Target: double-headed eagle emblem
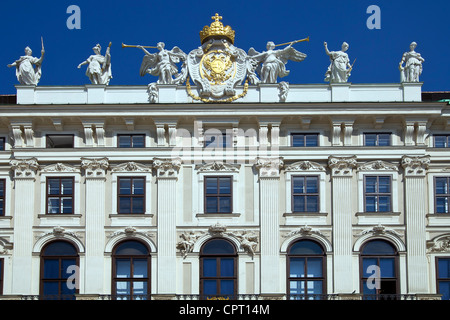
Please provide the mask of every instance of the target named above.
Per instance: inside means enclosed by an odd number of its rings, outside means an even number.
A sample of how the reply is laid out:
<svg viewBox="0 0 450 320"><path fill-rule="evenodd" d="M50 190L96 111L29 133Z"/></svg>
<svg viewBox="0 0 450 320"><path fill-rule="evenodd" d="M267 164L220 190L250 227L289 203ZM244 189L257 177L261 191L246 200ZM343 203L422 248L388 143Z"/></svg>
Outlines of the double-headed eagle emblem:
<svg viewBox="0 0 450 320"><path fill-rule="evenodd" d="M299 52L291 46L295 43L310 40L308 38L276 45L272 42L267 42L267 51L258 52L252 48L247 53L243 50L234 46L235 31L229 26L224 26L221 21L222 17L216 13L210 26L206 26L200 32L201 46L187 54L177 47L170 50L164 49L164 44L159 43L157 47L151 47L123 45L123 47L137 47L142 49L145 53L140 72L141 76L148 74L159 77L156 84L181 84L186 82L186 88L191 98L205 102L231 102L246 95L249 83L253 84L264 83L277 83L277 79L290 73L285 67L288 60L297 61L302 61L306 58L306 54ZM149 53L145 48L158 48L160 52L153 54ZM243 85L242 93L236 93L236 87ZM190 80L196 85L196 94L191 86ZM287 45L284 49L276 50L276 46ZM181 64L181 69L178 73L177 62Z"/></svg>

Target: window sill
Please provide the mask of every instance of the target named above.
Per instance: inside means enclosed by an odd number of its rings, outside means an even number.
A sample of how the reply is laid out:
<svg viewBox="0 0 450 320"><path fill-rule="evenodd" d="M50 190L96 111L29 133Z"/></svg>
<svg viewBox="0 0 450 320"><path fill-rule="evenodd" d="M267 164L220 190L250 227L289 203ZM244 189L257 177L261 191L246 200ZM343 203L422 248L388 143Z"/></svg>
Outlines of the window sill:
<svg viewBox="0 0 450 320"><path fill-rule="evenodd" d="M428 221L428 226L448 226L450 223L450 213L430 213L432 214L427 214L426 217Z"/></svg>
<svg viewBox="0 0 450 320"><path fill-rule="evenodd" d="M385 224L400 224L400 212L358 212L357 211L356 216L358 219L358 224L361 225Z"/></svg>
<svg viewBox="0 0 450 320"><path fill-rule="evenodd" d="M126 225L141 226L147 226L152 225L152 219L154 215L152 214L145 213L135 214L121 214L115 213L117 214L110 214L109 217L111 220L111 226L122 226Z"/></svg>
<svg viewBox="0 0 450 320"><path fill-rule="evenodd" d="M45 226L66 225L72 225L76 226L80 225L80 223L82 215L80 214L38 214L38 218L40 221L40 226Z"/></svg>
<svg viewBox="0 0 450 320"><path fill-rule="evenodd" d="M328 213L320 212L288 212L283 214L285 221L286 225L327 225L327 221Z"/></svg>
<svg viewBox="0 0 450 320"><path fill-rule="evenodd" d="M240 217L241 214L239 213L200 213L196 214L196 217Z"/></svg>

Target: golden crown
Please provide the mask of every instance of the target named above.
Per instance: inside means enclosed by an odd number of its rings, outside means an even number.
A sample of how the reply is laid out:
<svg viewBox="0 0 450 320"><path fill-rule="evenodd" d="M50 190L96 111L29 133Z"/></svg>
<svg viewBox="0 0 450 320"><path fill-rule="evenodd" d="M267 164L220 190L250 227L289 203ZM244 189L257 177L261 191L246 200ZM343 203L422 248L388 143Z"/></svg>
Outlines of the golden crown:
<svg viewBox="0 0 450 320"><path fill-rule="evenodd" d="M228 39L233 45L234 44L235 32L230 26L223 27L225 26L219 21L223 18L216 13L215 16L211 17L211 18L216 21L213 21L210 26L205 26L201 32L200 30L200 36L201 42L202 44L211 37L220 37Z"/></svg>

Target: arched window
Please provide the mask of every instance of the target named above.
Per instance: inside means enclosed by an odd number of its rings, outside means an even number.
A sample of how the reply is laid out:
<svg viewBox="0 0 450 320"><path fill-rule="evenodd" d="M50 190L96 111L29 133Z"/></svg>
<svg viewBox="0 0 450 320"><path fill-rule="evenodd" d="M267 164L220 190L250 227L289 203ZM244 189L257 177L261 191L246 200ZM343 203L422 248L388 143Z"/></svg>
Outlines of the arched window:
<svg viewBox="0 0 450 320"><path fill-rule="evenodd" d="M126 300L145 300L149 298L150 290L150 255L148 247L139 241L133 240L120 242L113 250L112 275L113 275L112 284L112 294L115 299Z"/></svg>
<svg viewBox="0 0 450 320"><path fill-rule="evenodd" d="M378 299L388 297L383 295L394 295L398 293L398 257L398 253L394 246L390 242L383 240L373 240L366 243L362 248L360 265L362 266L361 275L361 292L368 298L374 298ZM395 298L395 296L391 296L391 298Z"/></svg>
<svg viewBox="0 0 450 320"><path fill-rule="evenodd" d="M79 259L77 249L70 243L66 241L53 241L45 246L41 252L41 276L40 291L42 299L71 300L75 300L75 295L78 291L77 285L80 280L75 278L78 274Z"/></svg>
<svg viewBox="0 0 450 320"><path fill-rule="evenodd" d="M213 239L204 244L201 250L200 261L200 293L203 298L219 297L228 298L233 298L237 293L237 255L235 247L228 241L224 239Z"/></svg>
<svg viewBox="0 0 450 320"><path fill-rule="evenodd" d="M288 250L288 258L287 262L288 274L287 286L289 299L321 299L323 294L326 293L325 268L325 254L323 248L317 242L310 240L300 240L291 245Z"/></svg>

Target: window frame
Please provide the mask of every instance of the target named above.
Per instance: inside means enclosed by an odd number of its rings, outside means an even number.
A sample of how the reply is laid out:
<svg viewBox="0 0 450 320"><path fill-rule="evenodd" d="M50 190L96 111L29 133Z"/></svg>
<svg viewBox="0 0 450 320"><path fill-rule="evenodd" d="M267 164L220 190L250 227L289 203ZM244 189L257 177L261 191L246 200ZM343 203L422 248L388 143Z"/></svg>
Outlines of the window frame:
<svg viewBox="0 0 450 320"><path fill-rule="evenodd" d="M364 282L371 277L364 277L365 270L364 269L363 259L372 257L373 258L377 258L377 266L379 266L379 260L385 258L389 258L394 259L394 269L395 275L393 278L389 277L387 281L395 281L395 293L386 293L389 295L395 295L400 293L400 275L399 261L400 255L398 250L396 246L391 242L385 239L375 238L367 241L360 247L359 258L359 265L360 273L359 277L360 287L360 291L364 296ZM373 241L381 241L385 242L391 246L395 250L395 254L391 255L385 254L376 255L364 254L363 253L365 246ZM375 295L377 300L379 296L383 294L378 291L382 288L378 289L375 289L376 291ZM380 269L380 281L382 281L381 273Z"/></svg>
<svg viewBox="0 0 450 320"><path fill-rule="evenodd" d="M378 131L374 132L363 132L363 146L368 147L387 147L392 146L392 132L389 132ZM376 135L376 142L374 146L368 146L366 143L366 135L370 135L368 134ZM389 144L385 146L380 146L379 143L379 136L382 135L389 135Z"/></svg>
<svg viewBox="0 0 450 320"><path fill-rule="evenodd" d="M146 213L147 189L147 180L145 176L134 175L130 176L126 175L121 175L117 177L117 183L116 210L117 214L127 215L130 214L136 214L140 215ZM120 181L123 179L131 179L131 184L135 180L140 179L138 180L143 180L143 194L141 195L130 194L128 195L122 195L120 193ZM132 201L131 202L131 206L130 210L131 212L129 213L120 212L120 197L122 196L123 197L128 196L126 197L137 198L143 198L143 208L142 212L132 212Z"/></svg>
<svg viewBox="0 0 450 320"><path fill-rule="evenodd" d="M443 281L445 282L449 282L450 284L450 276L449 274L449 278L439 278L439 261L440 259L444 259L449 260L449 264L450 262L450 256L436 256L435 259L435 271L436 289L436 293L439 294L440 294L439 289L439 282Z"/></svg>
<svg viewBox="0 0 450 320"><path fill-rule="evenodd" d="M292 213L297 214L297 213L301 214L310 213L320 213L321 211L321 198L320 177L318 174L314 175L307 175L295 174L291 176L291 209ZM307 178L316 178L317 182L317 193L307 193L307 190L305 190L305 193L297 194L294 193L294 180L297 178L303 178L305 182L305 187ZM303 211L295 211L294 200L295 195L300 195L305 197L305 210ZM308 195L317 196L317 206L318 210L316 211L310 211L306 210L307 208L307 203L306 198L307 200Z"/></svg>
<svg viewBox="0 0 450 320"><path fill-rule="evenodd" d="M394 212L393 207L393 178L391 174L364 174L363 179L363 191L364 213L374 213L381 214ZM376 206L378 207L376 211L367 211L367 205L366 201L367 193L366 188L367 184L366 181L367 177L377 177L377 185L379 188L379 184L378 182L380 177L389 177L390 186L389 199L389 209L391 210L386 211L382 211L378 210L379 206L380 205ZM369 196L373 196L377 197L378 200L380 196L385 196L388 194L386 193L374 192L376 193L369 193ZM379 200L375 203L379 204Z"/></svg>
<svg viewBox="0 0 450 320"><path fill-rule="evenodd" d="M45 185L45 199L46 197L45 206L45 214L48 215L72 215L76 213L75 208L75 184L76 184L74 176L46 176ZM71 199L71 202L72 212L70 213L59 212L55 213L49 213L49 198L59 198L60 200L60 204L59 211L61 211L61 198L65 197L69 197L62 194L55 195L51 195L50 196L48 186L49 188L49 180L55 180L57 179L59 180L60 192L61 192L61 180L65 179L68 180L72 180L72 194L70 195Z"/></svg>
<svg viewBox="0 0 450 320"><path fill-rule="evenodd" d="M3 185L3 191L2 189L3 196L0 195L0 200L2 200L0 206L1 211L2 209L2 215L0 212L0 217L4 217L7 216L6 211L7 194L6 189L7 179L3 177L0 176L0 187L2 183Z"/></svg>
<svg viewBox="0 0 450 320"><path fill-rule="evenodd" d="M147 147L146 140L146 134L144 133L121 133L116 135L117 139L116 140L116 147L119 148L145 148ZM144 146L142 147L134 147L133 144L133 139L131 138L138 136L143 137L143 142ZM125 137L123 136L128 136L130 139L130 146L124 147L120 147L120 137Z"/></svg>
<svg viewBox="0 0 450 320"><path fill-rule="evenodd" d="M71 149L75 148L75 134L71 133L46 133L45 136L45 148L48 149L61 149L59 148ZM72 146L70 147L53 147L49 146L49 136L55 136L64 137L62 136L71 137L72 139Z"/></svg>
<svg viewBox="0 0 450 320"><path fill-rule="evenodd" d="M4 136L0 136L0 141L2 141L2 143L0 143L0 151L6 151L7 149L7 145L6 147L7 142L7 138ZM3 148L1 148L1 145L3 145Z"/></svg>
<svg viewBox="0 0 450 320"><path fill-rule="evenodd" d="M437 212L437 201L436 201L438 196L436 192L436 180L439 178L443 178L447 179L447 185L448 185L447 189L450 189L450 176L442 176L436 175L434 176L433 177L433 196L434 212L435 214L444 215L449 215L450 213L450 203L448 202L446 203L448 204L447 208L447 212ZM448 193L439 195L439 197L444 197L448 199L446 200L450 201L450 190L446 190L449 191Z"/></svg>
<svg viewBox="0 0 450 320"><path fill-rule="evenodd" d="M151 248L144 242L137 239L127 239L121 241L115 245L111 253L112 268L111 279L111 292L115 300L118 296L122 296L117 294L116 283L119 281L126 281L131 283L136 282L143 282L142 279L147 279L147 293L146 295L150 300L151 292L152 277L151 272ZM133 267L134 266L131 262L134 259L147 259L147 278L136 278L132 277L128 278L117 278L117 270L116 263L117 259L130 259L130 271L130 275L132 275ZM147 254L143 255L117 255L116 252L119 247L126 242L137 242L145 246L147 250ZM130 286L131 298L133 295L133 286Z"/></svg>
<svg viewBox="0 0 450 320"><path fill-rule="evenodd" d="M216 128L206 128L203 134L203 148L207 148L215 150L216 149L220 149L233 148L234 146L234 136L233 129L231 128L224 128L220 129ZM207 142L208 137L217 136L215 137L219 136L220 134L222 138L222 145L218 146L211 146L207 144L208 140Z"/></svg>
<svg viewBox="0 0 450 320"><path fill-rule="evenodd" d="M233 199L234 201L233 192L233 176L229 175L213 175L209 176L209 175L204 177L203 192L203 201L204 213L207 214L232 214L233 212ZM225 178L229 179L230 183L230 193L228 194L224 194L224 196L226 196L230 198L230 212L220 212L220 201L217 202L218 207L216 212L207 212L207 197L213 197L219 198L221 195L221 193L217 193L214 195L207 195L207 180L210 179L217 179L218 185L217 191L221 190L220 189L219 184L219 179L222 179L220 178Z"/></svg>
<svg viewBox="0 0 450 320"><path fill-rule="evenodd" d="M450 134L442 133L435 133L434 135L433 133L432 146L434 148L450 148ZM445 136L446 138L445 146L443 147L437 147L436 144L436 137L442 137L440 136Z"/></svg>
<svg viewBox="0 0 450 320"><path fill-rule="evenodd" d="M304 296L306 301L311 294L306 293L300 294L291 294L290 281L301 281L306 284L305 289L307 293L307 281L322 281L322 292L318 295L325 295L327 292L327 260L326 251L324 247L318 242L310 238L305 238L303 239L299 239L290 243L286 251L286 288L286 292L289 297L292 295L297 296ZM322 260L322 277L308 277L306 271L304 277L291 277L291 258L305 258L305 263L304 270L307 271L307 258L318 258L319 256ZM322 250L322 254L308 254L291 254L290 252L292 247L296 244L303 241L309 241L314 243L319 246Z"/></svg>
<svg viewBox="0 0 450 320"><path fill-rule="evenodd" d="M223 238L212 238L205 242L202 246L199 253L199 291L201 299L205 298L204 291L204 280L216 280L217 285L216 290L220 293L220 283L221 279L228 280L233 280L234 286L233 298L237 295L238 291L238 252L235 246L232 242L227 239ZM220 259L225 258L233 258L233 277L221 277L217 272L215 277L204 277L204 271L203 262L205 258L212 258L216 259L216 272L220 271ZM206 245L213 241L225 241L229 243L232 247L234 251L233 253L222 254L218 254L204 253L204 249ZM217 294L213 297L219 297L223 295Z"/></svg>
<svg viewBox="0 0 450 320"><path fill-rule="evenodd" d="M289 142L289 146L299 148L312 148L319 147L320 145L320 135L322 135L318 132L298 132L294 131L296 132L290 132L289 136L290 140ZM312 146L306 146L306 136L315 136L316 138L316 145ZM303 146L294 146L294 136L301 136L299 135L303 135Z"/></svg>
<svg viewBox="0 0 450 320"><path fill-rule="evenodd" d="M66 240L53 240L44 245L40 252L40 262L39 285L40 299L45 299L44 292L43 293L44 287L44 283L46 279L44 279L44 271L45 273L44 267L45 257L49 257L50 259L54 260L58 259L59 263L58 271L59 269L59 275L61 272L61 263L62 259L66 258L70 258L75 259L76 266L79 268L80 266L80 253L76 245L70 241ZM74 248L77 253L77 256L69 255L50 255L46 256L44 253L47 247L58 242L64 242L70 244ZM51 279L60 284L68 280L60 277L56 279ZM79 294L79 288L75 288L74 294ZM59 292L58 297L62 296L61 295L61 287L59 286L58 290Z"/></svg>

